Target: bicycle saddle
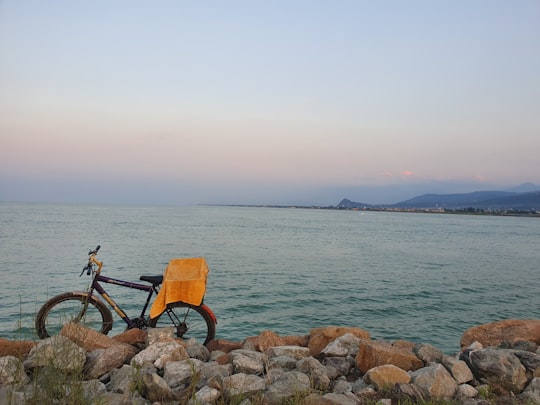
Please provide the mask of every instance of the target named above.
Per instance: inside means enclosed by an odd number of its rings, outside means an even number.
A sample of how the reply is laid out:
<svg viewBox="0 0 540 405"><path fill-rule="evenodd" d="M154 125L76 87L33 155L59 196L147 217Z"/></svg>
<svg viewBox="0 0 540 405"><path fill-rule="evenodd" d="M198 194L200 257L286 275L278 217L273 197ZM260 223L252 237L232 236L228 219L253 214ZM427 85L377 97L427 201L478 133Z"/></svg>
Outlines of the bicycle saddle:
<svg viewBox="0 0 540 405"><path fill-rule="evenodd" d="M158 275L160 276L140 276L140 280L143 281L145 281L150 283L153 285L160 285L163 281L163 275Z"/></svg>

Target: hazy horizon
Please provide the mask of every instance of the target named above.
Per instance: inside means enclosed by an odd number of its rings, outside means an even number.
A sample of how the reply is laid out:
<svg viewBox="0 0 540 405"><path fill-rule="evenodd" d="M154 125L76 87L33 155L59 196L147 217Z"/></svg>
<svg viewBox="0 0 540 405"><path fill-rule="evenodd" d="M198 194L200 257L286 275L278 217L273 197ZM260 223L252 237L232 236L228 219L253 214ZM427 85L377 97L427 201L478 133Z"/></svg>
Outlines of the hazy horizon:
<svg viewBox="0 0 540 405"><path fill-rule="evenodd" d="M374 204L397 202L423 193L458 192L511 188L525 182L540 184L540 2L532 0L510 2L494 0L438 2L415 0L410 2L312 1L257 3L243 1L223 2L73 2L62 0L51 2L5 0L0 3L0 201L30 201L188 205L195 204L295 204L335 205L343 198Z"/></svg>

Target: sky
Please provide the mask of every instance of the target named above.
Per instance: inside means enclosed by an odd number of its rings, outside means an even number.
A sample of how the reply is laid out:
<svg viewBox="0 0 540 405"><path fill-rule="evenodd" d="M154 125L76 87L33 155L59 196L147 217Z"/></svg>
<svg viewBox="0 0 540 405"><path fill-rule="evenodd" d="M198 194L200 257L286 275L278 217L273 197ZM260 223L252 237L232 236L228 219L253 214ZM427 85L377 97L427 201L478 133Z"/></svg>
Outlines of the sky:
<svg viewBox="0 0 540 405"><path fill-rule="evenodd" d="M335 205L343 198L370 203L393 203L426 192L463 192L511 187L525 182L540 183L540 0L355 1L144 1L0 0L0 201L160 204L306 204Z"/></svg>

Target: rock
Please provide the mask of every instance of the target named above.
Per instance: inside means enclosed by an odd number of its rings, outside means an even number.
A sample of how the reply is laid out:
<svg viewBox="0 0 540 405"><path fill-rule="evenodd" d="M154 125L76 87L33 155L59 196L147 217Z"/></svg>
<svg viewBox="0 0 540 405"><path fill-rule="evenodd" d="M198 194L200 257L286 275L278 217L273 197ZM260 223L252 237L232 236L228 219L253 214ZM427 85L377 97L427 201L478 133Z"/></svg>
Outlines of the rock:
<svg viewBox="0 0 540 405"><path fill-rule="evenodd" d="M323 395L313 394L306 398L306 403L310 405L358 405L361 403L360 399L352 394L327 393Z"/></svg>
<svg viewBox="0 0 540 405"><path fill-rule="evenodd" d="M66 337L61 335L57 335L50 338L45 339L39 342L36 346L32 348L23 364L26 368L45 367L50 367L63 370L68 373L74 373L82 371L86 358L86 351Z"/></svg>
<svg viewBox="0 0 540 405"><path fill-rule="evenodd" d="M30 351L36 344L31 341L10 340L8 339L0 338L0 357L8 356L23 357L27 355Z"/></svg>
<svg viewBox="0 0 540 405"><path fill-rule="evenodd" d="M240 373L260 375L265 371L265 366L268 362L267 356L264 354L256 351L252 351L243 349L239 349L231 352L231 360L233 367L234 373Z"/></svg>
<svg viewBox="0 0 540 405"><path fill-rule="evenodd" d="M194 340L190 340L185 347L185 350L190 358L195 358L205 362L209 361L211 356L209 351L206 346Z"/></svg>
<svg viewBox="0 0 540 405"><path fill-rule="evenodd" d="M265 390L266 386L263 378L255 375L251 375L242 373L239 373L223 378L223 393L226 398L230 399L240 395L246 395L248 396L256 394Z"/></svg>
<svg viewBox="0 0 540 405"><path fill-rule="evenodd" d="M425 399L422 392L416 385L408 383L409 384L400 383L395 386L394 391L398 398L402 398L404 397L413 403L424 403Z"/></svg>
<svg viewBox="0 0 540 405"><path fill-rule="evenodd" d="M124 363L129 361L132 357L132 351L127 349L126 345L117 345L104 349L97 349L87 354L86 362L84 368L85 377L88 379L94 379L100 377L114 369L121 367Z"/></svg>
<svg viewBox="0 0 540 405"><path fill-rule="evenodd" d="M147 331L136 328L134 328L126 331L111 338L117 342L127 344L134 346L141 344L145 344L147 337Z"/></svg>
<svg viewBox="0 0 540 405"><path fill-rule="evenodd" d="M332 341L339 337L349 333L361 339L370 339L370 333L359 328L349 327L342 327L330 326L328 327L317 328L311 330L309 340L308 346L311 356L317 357L326 346Z"/></svg>
<svg viewBox="0 0 540 405"><path fill-rule="evenodd" d="M297 360L291 357L285 356L275 356L268 359L268 366L271 370L276 368L292 370L296 368Z"/></svg>
<svg viewBox="0 0 540 405"><path fill-rule="evenodd" d="M217 351L221 351L225 353L229 353L233 350L240 349L242 348L242 343L240 342L234 342L226 340L220 339L218 340L214 340L210 341L207 345L207 348L212 352Z"/></svg>
<svg viewBox="0 0 540 405"><path fill-rule="evenodd" d="M297 362L297 370L309 376L313 385L316 389L323 390L327 390L330 384L330 380L327 368L321 364L318 360L311 356L306 358L302 359Z"/></svg>
<svg viewBox="0 0 540 405"><path fill-rule="evenodd" d="M124 365L117 369L112 370L109 374L109 380L106 385L109 392L118 393L122 394L127 393L135 389L135 385L134 378L138 373L133 368L128 365Z"/></svg>
<svg viewBox="0 0 540 405"><path fill-rule="evenodd" d="M330 342L321 350L321 354L325 356L332 357L337 357L356 356L358 352L359 348L360 338L359 338L351 333L346 333L343 335L338 337L334 340Z"/></svg>
<svg viewBox="0 0 540 405"><path fill-rule="evenodd" d="M82 325L75 323L66 323L60 332L60 335L65 337L75 343L88 352L98 349L105 349L115 345L121 345L123 344L106 335L100 333L94 330L87 328ZM130 345L124 345L135 354L136 349Z"/></svg>
<svg viewBox="0 0 540 405"><path fill-rule="evenodd" d="M457 384L462 384L470 382L474 379L473 373L472 372L465 361L460 360L447 356L443 356L442 363L446 369L450 372Z"/></svg>
<svg viewBox="0 0 540 405"><path fill-rule="evenodd" d="M370 369L381 365L392 364L406 371L419 369L423 366L423 362L409 349L393 346L389 342L383 341L361 340L358 353L356 359L356 366L364 373Z"/></svg>
<svg viewBox="0 0 540 405"><path fill-rule="evenodd" d="M271 347L278 346L282 345L282 341L281 337L277 334L269 330L265 330L255 337L251 337L246 339L243 343L243 348L251 350L256 350L262 352L266 350Z"/></svg>
<svg viewBox="0 0 540 405"><path fill-rule="evenodd" d="M514 393L518 393L522 391L527 383L527 379L525 367L521 363L512 351L508 349L499 349L490 348L482 350L474 351L470 352L469 357L473 374L480 380L484 379L496 388Z"/></svg>
<svg viewBox="0 0 540 405"><path fill-rule="evenodd" d="M195 359L189 359L187 360L167 362L164 367L164 373L163 378L172 390L180 387L185 384L188 384L200 371L204 363L202 361Z"/></svg>
<svg viewBox="0 0 540 405"><path fill-rule="evenodd" d="M455 394L457 390L457 384L445 368L440 364L436 364L431 366L425 367L412 372L411 373L412 383L416 385L422 392L425 398L438 400L439 399L451 399Z"/></svg>
<svg viewBox="0 0 540 405"><path fill-rule="evenodd" d="M337 373L335 377L342 376L347 376L354 365L354 357L327 357L323 359L322 364L328 368L332 368Z"/></svg>
<svg viewBox="0 0 540 405"><path fill-rule="evenodd" d="M469 398L474 398L478 396L478 390L472 386L468 384L462 384L458 386L455 396L457 399L461 400Z"/></svg>
<svg viewBox="0 0 540 405"><path fill-rule="evenodd" d="M194 397L189 400L187 404L188 405L214 404L215 404L221 395L221 392L217 389L206 386L201 389L195 393Z"/></svg>
<svg viewBox="0 0 540 405"><path fill-rule="evenodd" d="M533 373L540 369L540 355L532 352L519 350L512 350L512 352L515 356L519 358L520 362L524 365L527 370Z"/></svg>
<svg viewBox="0 0 540 405"><path fill-rule="evenodd" d="M147 330L145 343L147 347L152 345L160 341L170 341L174 340L174 334L175 328L172 326L169 327L149 328Z"/></svg>
<svg viewBox="0 0 540 405"><path fill-rule="evenodd" d="M94 379L87 381L82 381L81 386L83 393L84 399L89 403L99 403L102 395L106 394L107 390L105 384L96 379Z"/></svg>
<svg viewBox="0 0 540 405"><path fill-rule="evenodd" d="M0 387L3 386L14 383L26 384L29 380L29 379L25 372L23 364L19 358L11 355L0 357Z"/></svg>
<svg viewBox="0 0 540 405"><path fill-rule="evenodd" d="M414 344L413 351L418 358L423 361L424 364L427 365L430 363L441 363L444 355L440 350L431 345L427 344Z"/></svg>
<svg viewBox="0 0 540 405"><path fill-rule="evenodd" d="M143 370L140 375L139 392L143 397L153 402L160 402L175 399L171 389L165 380L156 373L149 370Z"/></svg>
<svg viewBox="0 0 540 405"><path fill-rule="evenodd" d="M397 384L408 384L411 380L411 376L407 372L400 368L393 365L381 365L368 370L364 377L364 381L369 384L373 384L379 391L393 388Z"/></svg>
<svg viewBox="0 0 540 405"><path fill-rule="evenodd" d="M283 356L290 357L296 360L301 360L299 359L305 358L309 356L309 349L305 347L295 346L278 346L272 347L263 352L270 358L274 357Z"/></svg>
<svg viewBox="0 0 540 405"><path fill-rule="evenodd" d="M308 376L298 371L292 371L285 373L281 376L268 387L264 395L264 399L268 405L279 405L285 403L286 400L293 398L298 395L307 392L311 391L311 382Z"/></svg>
<svg viewBox="0 0 540 405"><path fill-rule="evenodd" d="M461 348L467 347L472 343L476 341L480 342L484 347L489 346L498 346L505 342L513 343L520 341L531 341L539 345L540 343L540 320L503 320L485 324L470 328L464 333L460 341Z"/></svg>
<svg viewBox="0 0 540 405"><path fill-rule="evenodd" d="M141 367L146 363L152 363L157 369L162 369L167 362L172 361L179 361L189 359L189 356L184 347L175 340L159 340L156 341L145 349L136 354L131 361L133 365Z"/></svg>
<svg viewBox="0 0 540 405"><path fill-rule="evenodd" d="M540 404L540 378L536 377L531 380L531 381L524 390L522 394L520 396L526 400L530 401L534 403Z"/></svg>

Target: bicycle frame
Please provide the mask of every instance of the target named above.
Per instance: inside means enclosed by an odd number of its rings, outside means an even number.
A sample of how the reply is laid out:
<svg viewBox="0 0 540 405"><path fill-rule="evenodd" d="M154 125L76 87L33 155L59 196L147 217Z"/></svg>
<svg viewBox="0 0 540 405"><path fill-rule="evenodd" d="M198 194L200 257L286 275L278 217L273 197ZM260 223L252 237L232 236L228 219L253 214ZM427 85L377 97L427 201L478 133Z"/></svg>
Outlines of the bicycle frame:
<svg viewBox="0 0 540 405"><path fill-rule="evenodd" d="M127 324L129 329L139 327L134 322L109 295L100 283L101 282L139 290L148 292L148 295L139 319L144 319L145 314L153 294L158 292L157 286L126 281L101 275L101 270L103 263L97 260L94 255L91 255L89 261L98 266L97 270L93 270L94 274L93 280L89 292L89 299L93 294L94 290L98 292L103 298L114 310L123 321ZM87 309L84 307L83 312Z"/></svg>

